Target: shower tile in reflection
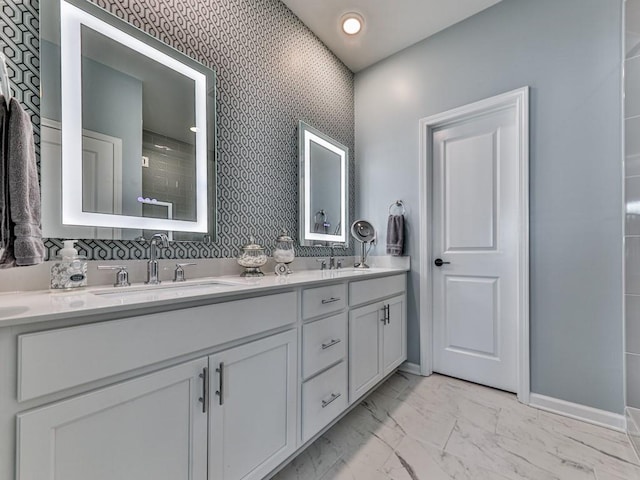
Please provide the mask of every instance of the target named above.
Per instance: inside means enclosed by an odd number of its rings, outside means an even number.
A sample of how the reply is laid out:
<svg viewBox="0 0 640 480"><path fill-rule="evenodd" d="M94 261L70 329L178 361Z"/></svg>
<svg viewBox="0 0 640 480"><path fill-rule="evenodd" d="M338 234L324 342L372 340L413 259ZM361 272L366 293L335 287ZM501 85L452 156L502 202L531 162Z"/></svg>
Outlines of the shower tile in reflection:
<svg viewBox="0 0 640 480"><path fill-rule="evenodd" d="M629 294L640 295L640 237L625 237L625 293Z"/></svg>
<svg viewBox="0 0 640 480"><path fill-rule="evenodd" d="M628 156L636 155L640 155L640 117L636 117L629 119L625 120L625 154L628 158Z"/></svg>
<svg viewBox="0 0 640 480"><path fill-rule="evenodd" d="M640 235L640 177L630 177L625 180L625 235Z"/></svg>
<svg viewBox="0 0 640 480"><path fill-rule="evenodd" d="M640 115L640 56L626 60L625 69L625 117L627 118Z"/></svg>
<svg viewBox="0 0 640 480"><path fill-rule="evenodd" d="M640 379L640 355L628 353L625 356L626 362L627 407L640 408L640 381L637 380Z"/></svg>
<svg viewBox="0 0 640 480"><path fill-rule="evenodd" d="M640 354L640 296L632 295L625 295L625 332L626 352L631 353Z"/></svg>
<svg viewBox="0 0 640 480"><path fill-rule="evenodd" d="M640 154L635 156L629 156L625 158L625 177L636 176L640 176Z"/></svg>

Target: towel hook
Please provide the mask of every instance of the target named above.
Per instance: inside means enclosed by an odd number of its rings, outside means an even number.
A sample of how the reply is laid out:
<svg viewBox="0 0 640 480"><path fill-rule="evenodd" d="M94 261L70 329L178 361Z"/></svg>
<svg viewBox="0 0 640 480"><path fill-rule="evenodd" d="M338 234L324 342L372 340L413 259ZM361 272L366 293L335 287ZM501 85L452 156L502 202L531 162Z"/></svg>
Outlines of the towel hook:
<svg viewBox="0 0 640 480"><path fill-rule="evenodd" d="M401 213L403 216L406 212L405 206L402 200L397 200L389 205L389 212L390 216L392 214L392 210L394 207L398 207L402 209Z"/></svg>

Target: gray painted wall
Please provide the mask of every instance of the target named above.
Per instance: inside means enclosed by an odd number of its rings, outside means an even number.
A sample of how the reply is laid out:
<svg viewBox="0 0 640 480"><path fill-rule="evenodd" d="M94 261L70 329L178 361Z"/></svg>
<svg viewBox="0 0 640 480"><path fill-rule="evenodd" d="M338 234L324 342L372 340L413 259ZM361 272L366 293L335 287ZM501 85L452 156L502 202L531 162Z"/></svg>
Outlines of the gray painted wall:
<svg viewBox="0 0 640 480"><path fill-rule="evenodd" d="M531 86L531 154L530 158L531 218L531 387L533 392L615 412L623 411L622 228L621 70L622 0L507 0L355 75L357 216L368 218L384 233L388 206L394 199L403 199L407 205L408 251L412 258L409 294L409 360L419 361L419 262L418 119L527 85ZM384 235L376 251L383 253Z"/></svg>
<svg viewBox="0 0 640 480"><path fill-rule="evenodd" d="M625 137L627 141L625 147L625 203L626 211L625 234L625 271L626 275L625 292L626 343L625 347L626 367L626 406L640 408L640 207L640 91L640 0L627 0L625 7L626 28L625 64Z"/></svg>

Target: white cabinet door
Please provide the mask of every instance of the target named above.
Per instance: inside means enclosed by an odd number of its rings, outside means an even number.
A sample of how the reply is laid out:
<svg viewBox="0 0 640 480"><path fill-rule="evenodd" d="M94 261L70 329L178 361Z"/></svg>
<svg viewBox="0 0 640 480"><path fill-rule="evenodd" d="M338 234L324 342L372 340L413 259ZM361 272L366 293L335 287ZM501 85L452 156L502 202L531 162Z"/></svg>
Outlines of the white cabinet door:
<svg viewBox="0 0 640 480"><path fill-rule="evenodd" d="M406 327L406 305L405 296L403 295L388 300L383 303L387 306L387 320L383 324L383 376L388 374L400 365L406 358L406 346L407 342Z"/></svg>
<svg viewBox="0 0 640 480"><path fill-rule="evenodd" d="M297 332L292 330L221 352L210 357L210 436L211 442L210 449L209 480L257 480L262 478L296 450L297 386Z"/></svg>
<svg viewBox="0 0 640 480"><path fill-rule="evenodd" d="M382 302L351 310L349 314L349 403L351 404L363 395L383 377L381 358L382 346L382 330L384 315Z"/></svg>
<svg viewBox="0 0 640 480"><path fill-rule="evenodd" d="M206 479L207 465L207 416L199 400L202 395L203 380L200 376L207 365L207 358L183 364L18 415L17 422L18 447L17 454L17 480L45 479L52 480L201 480Z"/></svg>
<svg viewBox="0 0 640 480"><path fill-rule="evenodd" d="M390 373L406 359L406 298L403 294L387 300L352 310L349 315L349 403L351 404L365 394L386 375Z"/></svg>

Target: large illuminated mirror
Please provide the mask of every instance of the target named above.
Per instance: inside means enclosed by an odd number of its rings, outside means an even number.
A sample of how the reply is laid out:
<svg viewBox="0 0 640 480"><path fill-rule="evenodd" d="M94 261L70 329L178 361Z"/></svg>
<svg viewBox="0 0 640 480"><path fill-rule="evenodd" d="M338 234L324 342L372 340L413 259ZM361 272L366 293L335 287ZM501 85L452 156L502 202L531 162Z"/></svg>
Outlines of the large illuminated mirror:
<svg viewBox="0 0 640 480"><path fill-rule="evenodd" d="M300 245L325 245L336 243L348 244L348 148L325 134L301 121L299 125L300 195Z"/></svg>
<svg viewBox="0 0 640 480"><path fill-rule="evenodd" d="M43 232L46 237L68 238L133 239L164 231L174 240L209 240L215 233L215 81L213 71L85 0L48 0L41 3L41 177L43 204Z"/></svg>

